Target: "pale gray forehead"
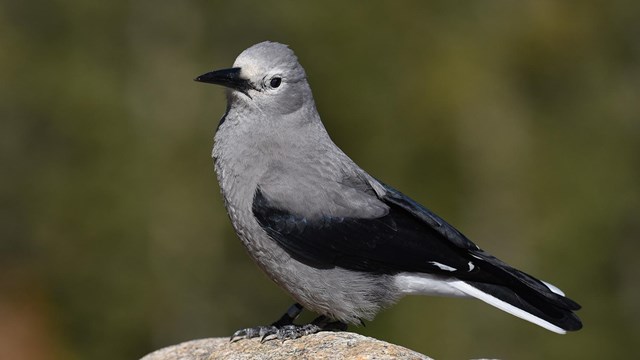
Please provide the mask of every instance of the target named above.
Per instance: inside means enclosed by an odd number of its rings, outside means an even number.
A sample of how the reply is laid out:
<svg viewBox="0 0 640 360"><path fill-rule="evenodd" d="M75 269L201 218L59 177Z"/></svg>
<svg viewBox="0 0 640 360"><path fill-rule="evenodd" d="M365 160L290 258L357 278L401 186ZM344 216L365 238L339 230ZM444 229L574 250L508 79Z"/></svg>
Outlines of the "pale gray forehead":
<svg viewBox="0 0 640 360"><path fill-rule="evenodd" d="M283 44L267 41L254 45L242 52L236 59L232 67L240 67L242 77L251 79L260 78L267 74L279 73L292 78L304 78L305 74L293 51Z"/></svg>

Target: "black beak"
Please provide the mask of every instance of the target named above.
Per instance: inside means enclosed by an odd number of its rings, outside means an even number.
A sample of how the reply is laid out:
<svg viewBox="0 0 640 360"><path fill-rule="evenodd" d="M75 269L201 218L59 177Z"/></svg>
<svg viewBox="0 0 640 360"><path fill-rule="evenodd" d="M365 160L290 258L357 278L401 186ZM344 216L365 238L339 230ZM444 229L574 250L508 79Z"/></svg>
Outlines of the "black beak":
<svg viewBox="0 0 640 360"><path fill-rule="evenodd" d="M246 94L248 90L256 88L253 85L248 79L244 79L240 77L241 68L231 68L229 69L225 69L214 71L201 75L194 79L195 81L220 85L237 90Z"/></svg>

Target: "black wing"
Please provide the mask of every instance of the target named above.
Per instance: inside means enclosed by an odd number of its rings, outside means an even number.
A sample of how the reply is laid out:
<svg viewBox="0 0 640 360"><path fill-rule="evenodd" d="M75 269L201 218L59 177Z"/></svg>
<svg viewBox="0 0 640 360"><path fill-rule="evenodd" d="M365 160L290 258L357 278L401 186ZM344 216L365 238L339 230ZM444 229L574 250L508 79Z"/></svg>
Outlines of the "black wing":
<svg viewBox="0 0 640 360"><path fill-rule="evenodd" d="M386 215L376 218L333 217L327 216L314 219L310 219L275 206L258 188L253 199L253 213L262 227L270 236L276 242L295 259L315 268L330 268L338 266L346 269L376 273L421 272L454 275L461 273L477 273L476 266L468 263L475 260L469 256L469 250L476 250L478 247L441 219L408 198L399 196L397 191L390 192L390 196L382 199L390 208Z"/></svg>

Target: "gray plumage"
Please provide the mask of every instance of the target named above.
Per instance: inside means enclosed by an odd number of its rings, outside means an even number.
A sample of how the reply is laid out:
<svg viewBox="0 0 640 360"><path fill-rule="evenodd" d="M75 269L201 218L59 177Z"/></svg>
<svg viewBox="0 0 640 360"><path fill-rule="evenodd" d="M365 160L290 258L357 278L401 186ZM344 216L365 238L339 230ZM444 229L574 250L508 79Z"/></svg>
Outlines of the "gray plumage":
<svg viewBox="0 0 640 360"><path fill-rule="evenodd" d="M370 320L380 308L398 299L399 295L389 279L341 269L322 270L307 266L293 259L270 238L257 222L252 212L252 202L258 185L270 199L294 212L313 218L324 215L373 217L383 214L386 208L375 196L343 184L345 178L361 178L363 182L369 179L330 139L320 120L305 73L291 50L282 45L274 43L261 43L244 51L233 65L242 69L241 74L263 89L250 97L232 90L227 93L229 105L215 136L213 152L216 173L232 224L254 260L274 282L282 287L307 309L343 321L355 323L361 318ZM288 86L269 90L268 79L279 74Z"/></svg>
<svg viewBox="0 0 640 360"><path fill-rule="evenodd" d="M203 75L195 80L227 86L227 108L216 133L212 155L225 204L233 226L252 258L273 281L284 289L303 307L337 321L358 324L364 319L371 320L379 310L392 304L406 294L426 294L456 296L473 296L522 318L559 333L580 328L580 320L572 313L580 307L556 288L508 266L483 251L439 217L407 197L370 176L358 166L332 142L319 117L305 72L292 51L284 45L272 42L263 42L249 48L239 55L232 68Z"/></svg>

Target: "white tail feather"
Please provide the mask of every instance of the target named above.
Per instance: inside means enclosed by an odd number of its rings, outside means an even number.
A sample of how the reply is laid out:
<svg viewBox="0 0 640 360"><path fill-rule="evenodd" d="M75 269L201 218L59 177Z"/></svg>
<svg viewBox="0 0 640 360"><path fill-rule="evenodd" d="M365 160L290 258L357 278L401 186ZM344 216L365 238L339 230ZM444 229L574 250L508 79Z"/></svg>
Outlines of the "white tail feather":
<svg viewBox="0 0 640 360"><path fill-rule="evenodd" d="M566 334L565 330L525 311L478 289L462 281L451 281L447 284L462 292L485 302L515 316L533 323L553 332L560 334ZM556 293L563 293L554 286L545 283L550 289L552 291ZM555 288L558 292L554 291Z"/></svg>

